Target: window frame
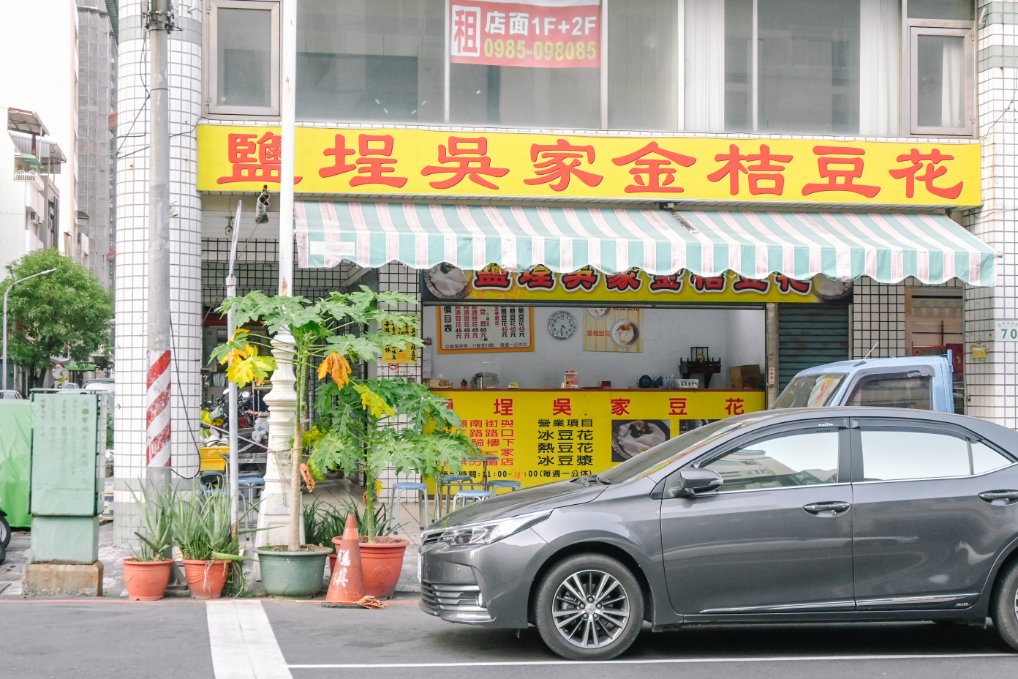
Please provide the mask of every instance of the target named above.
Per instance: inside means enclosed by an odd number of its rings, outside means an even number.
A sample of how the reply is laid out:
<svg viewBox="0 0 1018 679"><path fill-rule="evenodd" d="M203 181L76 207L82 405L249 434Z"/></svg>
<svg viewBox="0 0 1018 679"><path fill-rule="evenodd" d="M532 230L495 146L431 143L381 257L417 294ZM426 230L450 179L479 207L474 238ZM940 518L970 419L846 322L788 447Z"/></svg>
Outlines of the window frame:
<svg viewBox="0 0 1018 679"><path fill-rule="evenodd" d="M737 451L762 441L796 435L831 431L837 435L838 449L838 481L801 486L786 486L769 488L725 489L724 484L717 490L716 494L728 493L767 492L798 489L821 486L827 487L850 484L852 477L852 456L853 446L850 441L851 430L847 421L842 418L832 418L823 420L812 420L805 423L796 423L770 427L744 435L724 446L723 450L716 450L702 456L689 465L684 465L680 468L707 469L708 465Z"/></svg>
<svg viewBox="0 0 1018 679"><path fill-rule="evenodd" d="M907 17L907 3L903 1L902 42L902 60L905 65L903 74L905 85L903 91L907 98L902 107L902 126L908 136L947 136L970 137L974 135L976 117L975 102L976 73L975 66L973 22L965 21L915 19ZM918 47L919 37L963 37L964 111L964 124L960 127L934 126L921 126L918 121Z"/></svg>
<svg viewBox="0 0 1018 679"><path fill-rule="evenodd" d="M895 381L903 382L910 379L920 378L925 379L929 387L929 401L922 407L916 408L909 405L909 409L928 410L933 410L934 390L933 386L934 378L934 371L929 366L915 366L917 367L904 368L897 372L884 372L877 370L864 372L856 376L848 386L844 403L854 407L863 405L854 401L858 393L868 385L874 382ZM877 407L893 407L895 406L880 405Z"/></svg>
<svg viewBox="0 0 1018 679"><path fill-rule="evenodd" d="M204 38L203 53L204 57L203 68L205 73L203 97L205 113L211 117L278 117L280 113L281 61L282 52L281 35L281 0L209 0ZM218 18L220 9L236 9L270 11L271 33L269 55L270 86L269 91L270 106L252 106L220 105L216 103L216 94L219 82L219 67L217 55Z"/></svg>

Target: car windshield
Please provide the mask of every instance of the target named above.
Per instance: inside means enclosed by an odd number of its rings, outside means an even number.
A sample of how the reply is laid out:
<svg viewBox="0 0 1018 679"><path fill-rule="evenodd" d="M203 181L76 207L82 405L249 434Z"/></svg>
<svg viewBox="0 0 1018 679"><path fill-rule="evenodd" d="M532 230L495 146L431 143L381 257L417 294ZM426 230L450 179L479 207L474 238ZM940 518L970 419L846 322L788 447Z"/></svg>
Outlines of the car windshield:
<svg viewBox="0 0 1018 679"><path fill-rule="evenodd" d="M606 471L598 474L598 479L606 483L617 483L648 474L679 460L697 453L713 441L735 430L754 424L760 417L741 417L737 419L718 420L682 434L649 449Z"/></svg>
<svg viewBox="0 0 1018 679"><path fill-rule="evenodd" d="M830 401L845 377L845 373L824 373L795 377L784 389L774 403L773 408L821 407L829 405Z"/></svg>

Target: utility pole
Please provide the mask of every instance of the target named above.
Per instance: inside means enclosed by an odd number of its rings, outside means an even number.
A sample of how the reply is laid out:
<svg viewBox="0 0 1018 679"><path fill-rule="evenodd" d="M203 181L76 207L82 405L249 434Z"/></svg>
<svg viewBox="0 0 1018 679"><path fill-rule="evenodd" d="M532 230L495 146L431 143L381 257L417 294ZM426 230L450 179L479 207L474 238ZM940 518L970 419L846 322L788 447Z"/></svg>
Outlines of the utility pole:
<svg viewBox="0 0 1018 679"><path fill-rule="evenodd" d="M172 357L170 340L169 203L169 125L168 48L169 32L175 27L170 0L150 0L149 11L145 17L145 25L149 33L150 55L150 169L148 300L148 329L146 395L146 453L147 479L161 485L168 484L171 461L171 413L170 366Z"/></svg>

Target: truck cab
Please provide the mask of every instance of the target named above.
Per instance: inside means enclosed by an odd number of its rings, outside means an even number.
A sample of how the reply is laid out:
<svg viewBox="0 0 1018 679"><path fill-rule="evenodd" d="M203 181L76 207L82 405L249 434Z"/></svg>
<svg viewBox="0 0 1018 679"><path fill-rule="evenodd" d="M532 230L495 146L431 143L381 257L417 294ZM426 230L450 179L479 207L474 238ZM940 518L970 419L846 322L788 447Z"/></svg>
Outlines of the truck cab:
<svg viewBox="0 0 1018 679"><path fill-rule="evenodd" d="M870 406L911 408L947 412L956 412L952 362L945 356L919 356L902 358L884 358L841 361L808 368L796 374L773 404L774 408L833 406Z"/></svg>

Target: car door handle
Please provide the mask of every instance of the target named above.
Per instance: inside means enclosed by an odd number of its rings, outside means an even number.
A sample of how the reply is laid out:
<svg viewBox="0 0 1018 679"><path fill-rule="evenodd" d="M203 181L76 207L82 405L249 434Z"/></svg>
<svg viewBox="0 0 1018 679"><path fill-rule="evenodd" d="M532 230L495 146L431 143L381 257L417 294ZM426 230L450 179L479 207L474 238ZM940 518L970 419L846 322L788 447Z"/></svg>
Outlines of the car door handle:
<svg viewBox="0 0 1018 679"><path fill-rule="evenodd" d="M996 490L982 492L978 494L979 498L993 505L1009 505L1018 501L1018 490Z"/></svg>
<svg viewBox="0 0 1018 679"><path fill-rule="evenodd" d="M810 503L803 506L803 509L807 512L819 516L836 516L844 513L848 511L851 505L847 502L833 501L828 502Z"/></svg>

